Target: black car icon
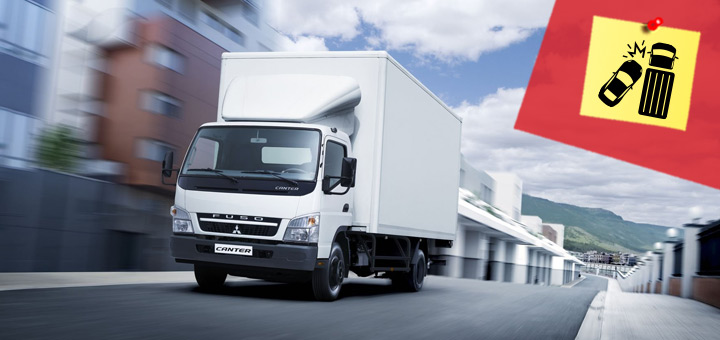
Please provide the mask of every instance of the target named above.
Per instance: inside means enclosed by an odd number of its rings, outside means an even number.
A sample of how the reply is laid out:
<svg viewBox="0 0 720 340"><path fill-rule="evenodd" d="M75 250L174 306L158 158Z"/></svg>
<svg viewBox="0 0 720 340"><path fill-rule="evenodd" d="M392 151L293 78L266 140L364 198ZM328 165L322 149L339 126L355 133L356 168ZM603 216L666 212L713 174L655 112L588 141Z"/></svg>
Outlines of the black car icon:
<svg viewBox="0 0 720 340"><path fill-rule="evenodd" d="M649 63L650 66L655 67L667 69L673 69L675 59L677 59L676 54L676 49L671 45L663 43L656 43L652 45L650 60Z"/></svg>
<svg viewBox="0 0 720 340"><path fill-rule="evenodd" d="M608 81L600 88L599 97L607 106L613 107L619 103L625 95L632 87L642 75L642 67L635 60L629 60L624 62Z"/></svg>

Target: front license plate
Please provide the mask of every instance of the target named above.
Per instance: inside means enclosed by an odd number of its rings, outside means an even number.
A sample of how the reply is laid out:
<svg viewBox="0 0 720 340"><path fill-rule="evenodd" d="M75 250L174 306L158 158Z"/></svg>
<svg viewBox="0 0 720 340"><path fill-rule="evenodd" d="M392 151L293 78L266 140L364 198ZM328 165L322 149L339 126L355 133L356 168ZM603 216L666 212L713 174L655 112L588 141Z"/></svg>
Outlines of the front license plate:
<svg viewBox="0 0 720 340"><path fill-rule="evenodd" d="M235 255L252 256L252 246L231 245L225 244L217 244L217 242L214 246L215 253L230 254Z"/></svg>

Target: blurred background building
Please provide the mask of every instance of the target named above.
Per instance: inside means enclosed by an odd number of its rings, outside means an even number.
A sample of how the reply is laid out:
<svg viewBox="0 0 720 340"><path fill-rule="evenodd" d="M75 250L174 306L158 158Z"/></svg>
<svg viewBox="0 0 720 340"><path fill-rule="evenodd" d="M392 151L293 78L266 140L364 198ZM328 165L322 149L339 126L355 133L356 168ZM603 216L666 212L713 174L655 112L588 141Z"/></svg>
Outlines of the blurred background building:
<svg viewBox="0 0 720 340"><path fill-rule="evenodd" d="M173 190L160 184L157 168L166 151L173 150L182 154L199 125L216 119L221 53L227 51L269 51L276 50L279 34L265 23L263 10L257 3L247 0L126 0L80 1L66 0L59 3L60 33L54 79L56 84L47 122L72 127L81 146L80 155L83 159L75 171L86 176L107 179L152 190Z"/></svg>
<svg viewBox="0 0 720 340"><path fill-rule="evenodd" d="M0 2L0 271L138 270L179 268L168 256L169 219L168 208L172 203L173 186L161 185L159 168L165 152L172 149L182 155L198 126L216 119L221 53L225 51L272 51L278 48L280 34L266 23L262 3L246 0L15 0Z"/></svg>
<svg viewBox="0 0 720 340"><path fill-rule="evenodd" d="M571 281L579 270L580 261L562 248L564 233L564 225L544 223L538 216L521 216L522 194L522 180L514 173L488 172L476 169L463 159L461 163L460 187L462 200L459 207L458 226L457 237L451 249L439 248L435 250L441 255L431 258L432 261L446 263L441 267L433 267L431 273L439 275L505 282L551 285L561 285Z"/></svg>

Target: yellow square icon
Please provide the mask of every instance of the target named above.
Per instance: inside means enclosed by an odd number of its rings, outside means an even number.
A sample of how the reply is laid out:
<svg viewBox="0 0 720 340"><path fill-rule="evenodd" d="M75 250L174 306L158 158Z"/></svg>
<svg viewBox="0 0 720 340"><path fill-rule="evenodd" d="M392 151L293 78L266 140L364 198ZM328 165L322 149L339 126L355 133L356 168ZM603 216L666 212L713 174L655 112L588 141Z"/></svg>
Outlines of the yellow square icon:
<svg viewBox="0 0 720 340"><path fill-rule="evenodd" d="M659 126L685 131L687 125L694 74L700 36L700 32L691 31L661 26L654 31L648 31L646 24L594 16L580 112L581 116L586 116Z"/></svg>

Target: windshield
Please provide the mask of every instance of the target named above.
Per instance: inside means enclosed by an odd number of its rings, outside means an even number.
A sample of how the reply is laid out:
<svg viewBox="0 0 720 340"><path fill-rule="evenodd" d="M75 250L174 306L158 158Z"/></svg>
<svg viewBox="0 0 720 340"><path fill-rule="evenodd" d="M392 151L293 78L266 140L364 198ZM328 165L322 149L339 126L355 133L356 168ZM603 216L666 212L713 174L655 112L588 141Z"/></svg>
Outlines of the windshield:
<svg viewBox="0 0 720 340"><path fill-rule="evenodd" d="M200 130L191 145L185 162L182 168L181 175L195 175L237 178L260 178L289 180L290 183L297 181L315 181L317 171L320 140L320 132L316 130L284 128L234 126L232 127L207 127Z"/></svg>

